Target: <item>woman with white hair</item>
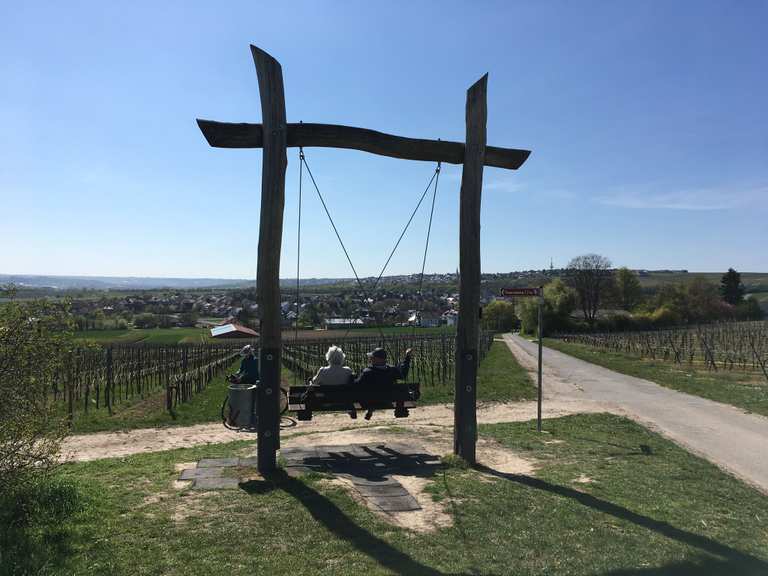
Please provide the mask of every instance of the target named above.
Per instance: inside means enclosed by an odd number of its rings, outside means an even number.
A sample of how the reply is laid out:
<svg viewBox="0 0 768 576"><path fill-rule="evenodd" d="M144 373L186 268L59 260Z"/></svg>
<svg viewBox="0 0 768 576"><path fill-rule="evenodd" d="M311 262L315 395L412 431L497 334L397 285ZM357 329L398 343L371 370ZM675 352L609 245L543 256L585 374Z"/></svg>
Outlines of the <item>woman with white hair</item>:
<svg viewBox="0 0 768 576"><path fill-rule="evenodd" d="M344 365L345 361L345 355L340 347L334 346L330 346L326 354L326 358L328 365L320 368L315 377L311 380L311 385L342 385L351 384L353 377L353 373L350 367Z"/></svg>

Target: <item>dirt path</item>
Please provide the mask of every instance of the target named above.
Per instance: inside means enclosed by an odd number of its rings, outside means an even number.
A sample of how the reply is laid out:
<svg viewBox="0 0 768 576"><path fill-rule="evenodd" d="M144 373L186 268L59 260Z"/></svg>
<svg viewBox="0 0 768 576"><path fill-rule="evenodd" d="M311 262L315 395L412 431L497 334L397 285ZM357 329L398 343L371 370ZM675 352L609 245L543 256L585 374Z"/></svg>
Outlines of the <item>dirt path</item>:
<svg viewBox="0 0 768 576"><path fill-rule="evenodd" d="M544 413L545 417L554 416L549 407L559 407L571 400L579 404L603 406L606 411L623 414L662 434L697 454L768 493L768 418L748 413L739 408L669 389L649 381L626 375L583 361L557 351L545 348L543 353ZM505 335L504 339L521 364L530 370L535 370L537 345L514 335Z"/></svg>
<svg viewBox="0 0 768 576"><path fill-rule="evenodd" d="M132 430L125 432L108 432L71 436L65 442L63 449L63 459L70 461L82 461L113 457L121 457L133 454L255 438L252 434L235 432L226 429L218 423L180 427L154 428ZM421 407L413 410L408 419L394 419L390 413L377 412L370 422L360 418L352 421L347 414L318 414L309 422L298 422L296 426L282 430L283 445L292 445L297 443L291 440L301 438L308 434L324 434L351 431L363 431L384 425L394 425L418 430L427 427L449 428L453 426L453 406L440 404ZM516 403L481 403L478 407L478 421L482 423L493 423L511 421L525 421L536 417L536 405L533 401ZM547 414L552 417L575 413L601 410L600 406L593 403L569 398L548 403Z"/></svg>

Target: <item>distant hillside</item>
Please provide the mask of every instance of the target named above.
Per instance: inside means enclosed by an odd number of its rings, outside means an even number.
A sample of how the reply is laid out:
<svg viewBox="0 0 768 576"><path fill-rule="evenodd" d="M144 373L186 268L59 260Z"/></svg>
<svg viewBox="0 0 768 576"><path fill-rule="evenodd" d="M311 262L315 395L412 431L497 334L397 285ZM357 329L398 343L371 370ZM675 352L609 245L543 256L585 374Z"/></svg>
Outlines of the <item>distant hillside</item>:
<svg viewBox="0 0 768 576"><path fill-rule="evenodd" d="M0 285L14 284L22 288L57 290L131 290L233 288L255 287L255 279L178 278L79 276L14 275L0 274ZM557 277L563 276L565 271L560 269L548 270L535 270L482 274L482 281L486 290L495 291L504 286L537 286ZM695 277L703 277L714 283L719 283L722 272L691 272L683 270L636 270L644 287L651 288L664 284L689 280ZM354 278L302 278L301 285L308 288L315 287L321 290L344 286L355 286ZM742 272L742 280L747 291L753 293L768 293L768 273ZM457 285L457 275L453 273L425 275L425 285ZM419 278L419 274L389 276L382 278L380 285L415 285ZM280 281L284 288L295 286L295 279L287 278Z"/></svg>
<svg viewBox="0 0 768 576"><path fill-rule="evenodd" d="M144 290L167 289L239 288L255 286L255 279L179 278L127 277L87 276L12 275L6 274L0 274L0 286L9 284L13 284L21 288L61 290ZM348 281L347 279L317 278L301 279L301 284L305 286L325 285ZM295 286L295 279L282 279L281 286Z"/></svg>
<svg viewBox="0 0 768 576"><path fill-rule="evenodd" d="M0 284L14 284L20 287L29 288L46 288L58 290L84 289L101 290L137 290L170 288L177 289L241 287L253 283L253 281L237 279L220 279L204 278L196 279L174 278L126 277L74 276L58 276L14 275L0 274Z"/></svg>

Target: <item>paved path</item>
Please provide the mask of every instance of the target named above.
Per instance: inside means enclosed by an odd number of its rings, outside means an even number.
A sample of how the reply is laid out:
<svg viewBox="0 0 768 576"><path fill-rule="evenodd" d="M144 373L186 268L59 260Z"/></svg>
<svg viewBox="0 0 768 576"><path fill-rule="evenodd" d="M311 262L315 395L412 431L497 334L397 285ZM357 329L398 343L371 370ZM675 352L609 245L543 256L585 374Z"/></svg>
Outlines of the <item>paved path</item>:
<svg viewBox="0 0 768 576"><path fill-rule="evenodd" d="M616 372L545 347L543 354L544 417L548 417L547 404L553 401L559 403L568 398L601 405L610 411L624 414L659 432L697 454L768 493L768 417L745 413L742 409L669 389L649 381ZM521 364L530 370L536 367L537 345L515 335L507 334L504 339Z"/></svg>

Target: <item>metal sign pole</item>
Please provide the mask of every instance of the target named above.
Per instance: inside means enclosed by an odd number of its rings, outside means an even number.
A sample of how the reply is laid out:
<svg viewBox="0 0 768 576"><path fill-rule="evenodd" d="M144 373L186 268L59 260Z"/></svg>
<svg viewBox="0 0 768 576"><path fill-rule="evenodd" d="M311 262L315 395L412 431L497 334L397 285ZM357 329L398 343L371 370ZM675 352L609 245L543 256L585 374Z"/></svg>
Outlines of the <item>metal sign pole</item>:
<svg viewBox="0 0 768 576"><path fill-rule="evenodd" d="M538 308L538 387L537 410L537 431L541 433L542 427L542 355L543 323L543 287L539 287Z"/></svg>
<svg viewBox="0 0 768 576"><path fill-rule="evenodd" d="M543 345L542 340L544 331L543 328L543 314L544 296L543 292L544 286L537 287L539 288L527 287L502 288L500 292L501 296L509 298L532 296L538 297L538 322L537 326L538 338L538 378L537 419L537 429L540 433L542 429L542 397L543 393L542 384L542 353Z"/></svg>

